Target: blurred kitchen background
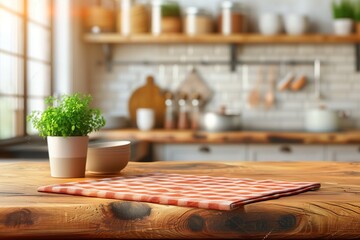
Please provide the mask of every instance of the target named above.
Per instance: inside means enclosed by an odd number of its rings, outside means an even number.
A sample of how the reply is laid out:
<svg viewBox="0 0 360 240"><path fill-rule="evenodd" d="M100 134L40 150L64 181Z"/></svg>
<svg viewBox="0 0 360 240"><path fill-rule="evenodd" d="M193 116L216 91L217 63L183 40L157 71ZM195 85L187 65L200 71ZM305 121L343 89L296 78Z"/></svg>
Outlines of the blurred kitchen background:
<svg viewBox="0 0 360 240"><path fill-rule="evenodd" d="M329 116L315 116L313 121L324 121L323 125L330 124L329 131L350 131L360 128L360 101L359 36L356 29L360 7L359 1L351 1L350 12L346 8L349 1L311 0L279 0L199 1L181 0L177 1L83 0L0 0L0 140L8 140L34 134L33 130L25 122L25 117L31 110L44 108L43 99L48 95L76 92L90 93L93 97L95 106L100 108L107 117L130 118L129 103L135 90L144 85L148 77L152 76L156 85L161 89L164 99L170 99L177 113L182 110L178 107L180 98L185 98L189 113L197 107L192 100L199 100L199 113L223 111L227 114L241 115L240 128L235 130L250 131L309 131L306 121L309 110L320 109L330 111ZM341 114L337 123L330 123L326 117L333 118ZM118 122L115 127L133 128L137 125L122 125ZM335 26L336 20L340 20L340 28ZM232 36L238 36L233 40L228 40ZM178 120L178 113L173 119Z"/></svg>
<svg viewBox="0 0 360 240"><path fill-rule="evenodd" d="M91 44L86 44L87 56L88 90L94 97L98 106L102 108L104 112L119 115L128 115L128 101L133 91L145 83L145 79L149 75L154 76L156 82L161 88L176 93L193 68L195 67L201 78L214 94L204 108L215 112L219 107L225 105L231 112L242 113L242 128L250 130L304 130L305 111L316 106L315 80L314 75L314 61L321 60L321 91L324 103L329 109L343 110L350 119L342 122L342 128L360 128L359 95L358 95L360 75L356 70L355 48L354 44L330 44L325 42L320 44L305 43L293 44L282 43L274 44L243 44L239 45L236 52L238 60L245 64L239 64L235 70L231 72L229 64L216 64L216 62L228 62L231 54L229 44L150 44L133 45L121 44L113 46L112 58L114 63L110 72L105 65L100 65L104 58L102 46ZM242 11L248 19L248 32L258 32L258 19L262 14L271 13L277 13L286 16L292 14L303 14L309 18L309 32L333 34L333 20L330 0L316 1L269 0L271 1L241 1ZM269 78L273 70L277 85L291 71L296 78L304 74L308 79L306 85L298 90L277 91L274 87L276 103L268 110L265 106L265 96L271 84ZM221 12L221 1L185 1L179 1L182 10L190 6L195 6L209 11L215 23L218 16ZM258 105L254 107L249 107L248 98L254 89L259 88L260 98ZM160 63L149 66L145 64L135 64L143 61ZM104 6L110 7L114 2L103 1ZM197 64L203 61L215 62L214 64ZM134 62L134 64L115 64L117 62ZM260 78L260 86L256 85ZM272 65L271 60L277 63Z"/></svg>

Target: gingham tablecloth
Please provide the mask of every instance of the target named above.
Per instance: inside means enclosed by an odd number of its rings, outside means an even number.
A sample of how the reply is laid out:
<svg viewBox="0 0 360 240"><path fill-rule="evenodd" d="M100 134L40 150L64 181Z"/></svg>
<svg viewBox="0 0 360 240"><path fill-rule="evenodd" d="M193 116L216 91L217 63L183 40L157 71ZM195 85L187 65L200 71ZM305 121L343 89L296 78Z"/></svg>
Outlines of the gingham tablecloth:
<svg viewBox="0 0 360 240"><path fill-rule="evenodd" d="M37 188L41 192L57 193L124 200L148 202L161 204L221 210L231 210L236 208L245 204L297 194L310 190L316 190L320 188L320 183L306 182L294 182L271 180L256 180L248 178L235 178L204 176L177 174L155 173L138 175L116 177L91 180L44 186Z"/></svg>

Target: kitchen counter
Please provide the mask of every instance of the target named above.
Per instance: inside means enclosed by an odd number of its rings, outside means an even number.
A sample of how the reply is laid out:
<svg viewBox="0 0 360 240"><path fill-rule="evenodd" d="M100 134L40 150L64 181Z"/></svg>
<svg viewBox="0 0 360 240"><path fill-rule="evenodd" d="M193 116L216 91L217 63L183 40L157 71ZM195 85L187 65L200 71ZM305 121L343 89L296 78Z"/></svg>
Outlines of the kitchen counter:
<svg viewBox="0 0 360 240"><path fill-rule="evenodd" d="M37 137L28 137L23 141L16 144L11 145L7 146L2 146L0 149L0 158L9 158L16 159L20 158L35 159L40 159L47 160L49 155L48 154L48 150L47 143L46 139L41 139ZM131 142L131 154L130 161L142 161L147 158L149 150L149 144L145 141L137 141L135 140ZM104 141L102 139L91 139L90 144Z"/></svg>
<svg viewBox="0 0 360 240"><path fill-rule="evenodd" d="M119 130L103 130L92 134L91 136L95 138L122 139L133 139L147 141L153 143L258 143L262 144L269 143L316 144L360 144L360 131L349 131L329 133L288 132L245 131L227 132L216 133L191 131L169 130L140 131L136 129L123 129Z"/></svg>
<svg viewBox="0 0 360 240"><path fill-rule="evenodd" d="M0 160L0 238L13 239L25 238L52 239L139 238L212 238L261 239L333 239L360 238L360 163L339 163L329 162L257 163L251 162L225 163L165 162L143 163L130 162L120 175L129 175L152 172L179 173L218 176L297 181L310 181L319 182L323 185L320 190L282 198L249 204L239 209L231 211L221 211L114 200L37 192L37 186L82 180L84 179L62 179L49 177L49 162L26 161L26 162L4 160ZM87 179L96 177L87 174Z"/></svg>

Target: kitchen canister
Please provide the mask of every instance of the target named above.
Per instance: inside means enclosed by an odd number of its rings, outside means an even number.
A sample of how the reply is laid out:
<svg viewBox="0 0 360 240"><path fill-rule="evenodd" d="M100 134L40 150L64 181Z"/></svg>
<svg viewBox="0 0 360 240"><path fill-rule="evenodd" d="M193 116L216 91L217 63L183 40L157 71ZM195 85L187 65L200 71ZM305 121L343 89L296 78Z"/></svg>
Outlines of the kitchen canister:
<svg viewBox="0 0 360 240"><path fill-rule="evenodd" d="M184 22L184 33L188 35L193 35L211 33L213 30L213 21L211 17L210 13L203 9L195 7L189 7L185 9Z"/></svg>
<svg viewBox="0 0 360 240"><path fill-rule="evenodd" d="M246 32L246 20L245 15L244 15L240 4L236 2L226 0L228 1L223 1L221 4L221 12L218 19L218 31L224 35L229 35L229 34Z"/></svg>
<svg viewBox="0 0 360 240"><path fill-rule="evenodd" d="M101 6L92 6L85 9L84 17L84 24L86 31L90 32L95 33L114 32L115 26L114 12L111 10Z"/></svg>
<svg viewBox="0 0 360 240"><path fill-rule="evenodd" d="M145 5L137 2L133 0L119 0L119 9L117 16L117 29L121 34L125 36L136 33L144 33L148 32L149 28L149 15Z"/></svg>

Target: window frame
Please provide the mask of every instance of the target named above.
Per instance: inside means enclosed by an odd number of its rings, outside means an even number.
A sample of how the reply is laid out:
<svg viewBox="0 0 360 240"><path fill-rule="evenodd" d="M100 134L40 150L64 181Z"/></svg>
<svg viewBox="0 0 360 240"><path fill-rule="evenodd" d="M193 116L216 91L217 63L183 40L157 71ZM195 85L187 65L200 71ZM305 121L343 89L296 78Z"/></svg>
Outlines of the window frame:
<svg viewBox="0 0 360 240"><path fill-rule="evenodd" d="M0 97L15 97L18 101L23 98L22 102L23 106L22 127L22 135L8 138L0 139L0 146L12 145L18 143L24 142L29 140L33 136L28 133L27 115L28 109L28 100L37 98L29 96L28 91L29 90L28 83L29 73L28 60L41 63L46 64L50 67L49 80L49 91L50 95L54 95L54 25L54 0L48 0L49 4L49 9L50 13L48 26L35 20L29 18L29 0L22 0L23 5L22 12L18 12L4 5L0 4L0 9L7 12L18 16L22 18L23 27L22 31L23 37L23 53L22 55L14 53L1 49L0 48L0 53L6 54L8 56L15 56L22 60L23 68L23 77L22 81L23 87L23 94L19 93L13 94L0 93ZM30 23L34 24L39 27L43 28L49 31L50 37L49 61L43 61L39 59L35 59L29 56L28 52L29 48L29 40L28 31Z"/></svg>

